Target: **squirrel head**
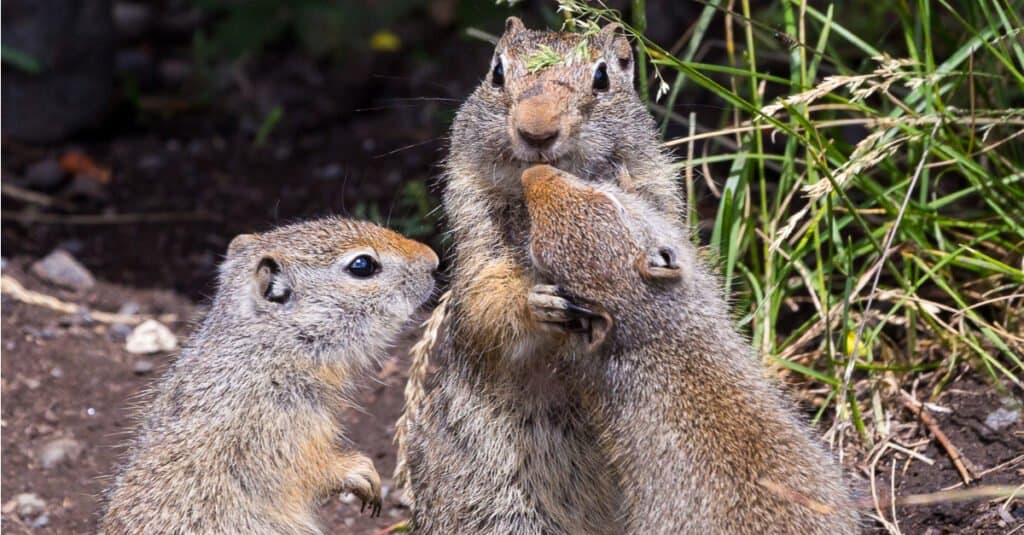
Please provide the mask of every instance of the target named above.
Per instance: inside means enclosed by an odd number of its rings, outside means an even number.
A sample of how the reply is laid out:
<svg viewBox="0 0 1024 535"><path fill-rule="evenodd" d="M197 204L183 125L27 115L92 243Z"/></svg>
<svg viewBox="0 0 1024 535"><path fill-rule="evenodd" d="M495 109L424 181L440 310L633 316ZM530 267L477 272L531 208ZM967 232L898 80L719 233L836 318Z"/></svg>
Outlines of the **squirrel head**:
<svg viewBox="0 0 1024 535"><path fill-rule="evenodd" d="M492 168L495 163L509 164L521 170L529 164L547 163L579 173L591 169L598 172L596 178L605 173L599 167L617 159L618 151L631 151L640 138L653 147L651 119L633 87L634 58L630 43L615 23L589 34L530 30L517 17L510 17L497 44L485 79L460 111L453 134L453 145L461 144L478 165Z"/></svg>
<svg viewBox="0 0 1024 535"><path fill-rule="evenodd" d="M433 274L438 264L438 257L429 247L371 223L337 218L326 218L281 227L264 233L238 235L229 245L227 257L221 267L218 296L213 307L225 307L219 317L230 318L233 324L225 327L284 352L305 353L328 359L342 355L367 361L381 353L366 348L383 350L394 339L413 312L429 298L434 286Z"/></svg>
<svg viewBox="0 0 1024 535"><path fill-rule="evenodd" d="M537 165L526 170L521 178L530 221L529 250L533 264L541 275L564 290L568 295L605 318L591 327L603 332L592 332L593 346L603 340L614 323L616 328L631 331L624 337L634 343L643 337L643 318L663 315L656 308L685 289L690 269L696 263L696 251L686 238L682 229L637 196L612 185L587 183L565 172L547 165Z"/></svg>

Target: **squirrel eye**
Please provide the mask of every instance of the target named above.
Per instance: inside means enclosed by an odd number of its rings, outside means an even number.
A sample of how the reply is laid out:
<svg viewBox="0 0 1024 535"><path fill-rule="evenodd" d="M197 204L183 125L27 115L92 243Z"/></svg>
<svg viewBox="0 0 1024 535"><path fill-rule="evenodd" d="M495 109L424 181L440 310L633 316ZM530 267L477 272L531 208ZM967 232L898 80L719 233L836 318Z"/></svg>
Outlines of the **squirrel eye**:
<svg viewBox="0 0 1024 535"><path fill-rule="evenodd" d="M610 82L605 62L600 62L595 70L593 78L593 89L596 91L607 91L609 88Z"/></svg>
<svg viewBox="0 0 1024 535"><path fill-rule="evenodd" d="M492 70L491 77L492 77L491 82L497 87L502 87L505 81L503 64L500 57L496 62Z"/></svg>
<svg viewBox="0 0 1024 535"><path fill-rule="evenodd" d="M368 255L360 255L350 262L346 269L354 276L360 278L368 278L380 271L380 265L375 259Z"/></svg>

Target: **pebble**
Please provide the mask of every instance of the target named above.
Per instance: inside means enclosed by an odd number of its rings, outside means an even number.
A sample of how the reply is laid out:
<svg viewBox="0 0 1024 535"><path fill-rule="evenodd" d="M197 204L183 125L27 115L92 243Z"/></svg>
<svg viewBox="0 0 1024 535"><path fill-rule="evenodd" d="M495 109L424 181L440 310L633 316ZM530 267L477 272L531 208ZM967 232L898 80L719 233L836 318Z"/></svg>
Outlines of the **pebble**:
<svg viewBox="0 0 1024 535"><path fill-rule="evenodd" d="M38 454L38 459L44 469L52 469L66 462L70 462L76 460L81 453L83 448L80 442L71 438L61 438L50 441L41 447Z"/></svg>
<svg viewBox="0 0 1024 535"><path fill-rule="evenodd" d="M44 258L33 263L30 269L33 274L46 281L76 291L82 291L90 289L95 286L95 280L92 274L69 253L58 248Z"/></svg>
<svg viewBox="0 0 1024 535"><path fill-rule="evenodd" d="M31 522L31 527L36 528L41 528L47 526L49 523L49 519L47 514L43 514L38 516L35 520Z"/></svg>
<svg viewBox="0 0 1024 535"><path fill-rule="evenodd" d="M148 354L174 350L178 347L177 338L166 326L155 320L149 319L137 326L127 337L125 348L129 353L138 354Z"/></svg>
<svg viewBox="0 0 1024 535"><path fill-rule="evenodd" d="M999 431L1017 422L1020 418L1020 414L1019 410L1010 410L1004 407L1000 407L986 416L984 424L994 431Z"/></svg>
<svg viewBox="0 0 1024 535"><path fill-rule="evenodd" d="M182 83L188 79L192 72L192 67L190 62L178 59L168 59L161 62L158 67L161 78L166 82L170 84L178 84Z"/></svg>
<svg viewBox="0 0 1024 535"><path fill-rule="evenodd" d="M24 518L34 516L44 512L47 503L34 493L23 493L18 495L4 504L2 510L6 514L16 512L18 516Z"/></svg>
<svg viewBox="0 0 1024 535"><path fill-rule="evenodd" d="M139 359L134 363L133 368L133 372L138 375L144 375L150 373L154 368L154 364L152 361L145 359Z"/></svg>
<svg viewBox="0 0 1024 535"><path fill-rule="evenodd" d="M152 18L152 10L147 6L141 3L123 2L116 2L113 7L112 12L115 28L123 35L129 37L139 37L150 28Z"/></svg>
<svg viewBox="0 0 1024 535"><path fill-rule="evenodd" d="M47 159L30 164L25 170L24 182L27 187L34 189L40 189L44 190L56 187L64 179L64 172L59 163L56 159Z"/></svg>

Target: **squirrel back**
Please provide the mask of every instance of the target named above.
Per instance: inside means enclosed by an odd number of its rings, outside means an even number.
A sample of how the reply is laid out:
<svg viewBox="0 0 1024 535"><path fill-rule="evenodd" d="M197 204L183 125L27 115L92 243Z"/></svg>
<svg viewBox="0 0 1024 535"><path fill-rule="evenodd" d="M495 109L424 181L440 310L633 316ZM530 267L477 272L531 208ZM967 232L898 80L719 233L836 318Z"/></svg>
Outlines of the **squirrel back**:
<svg viewBox="0 0 1024 535"><path fill-rule="evenodd" d="M318 502L338 491L351 491L379 512L381 483L371 460L348 446L337 419L359 374L383 355L413 312L430 296L438 258L428 247L369 223L332 218L282 227L265 233L236 236L219 272L218 289L208 314L156 388L125 465L110 489L99 532L108 534L171 533L320 533L314 510Z"/></svg>
<svg viewBox="0 0 1024 535"><path fill-rule="evenodd" d="M530 253L539 271L562 289L572 302L590 311L588 333L573 336L575 347L568 361L577 371L586 410L593 415L623 491L628 529L632 533L758 533L837 534L859 532L857 516L840 471L775 385L767 380L748 343L735 331L717 279L700 263L694 246L674 222L659 215L642 200L613 186L589 184L546 165L528 169L522 176L531 225Z"/></svg>

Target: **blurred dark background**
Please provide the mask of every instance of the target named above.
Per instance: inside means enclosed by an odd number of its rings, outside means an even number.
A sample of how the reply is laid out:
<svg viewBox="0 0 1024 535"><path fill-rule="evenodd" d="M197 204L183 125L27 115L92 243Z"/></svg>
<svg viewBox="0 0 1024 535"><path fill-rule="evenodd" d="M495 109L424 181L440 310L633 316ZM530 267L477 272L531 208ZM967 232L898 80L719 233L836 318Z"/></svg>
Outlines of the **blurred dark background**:
<svg viewBox="0 0 1024 535"><path fill-rule="evenodd" d="M504 18L515 13L533 27L558 27L562 20L553 1L522 1L512 7L489 0L294 0L175 0L140 2L101 0L6 0L3 5L3 256L42 256L57 246L72 253L102 279L133 286L170 288L195 298L209 294L214 269L231 236L317 215L340 214L376 220L444 250L437 175L445 150L445 134L457 106L486 73L492 45L466 31L499 32ZM703 5L697 1L653 0L647 2L649 36L676 51ZM695 110L717 125L727 112L720 102L693 92L691 83L672 110L683 115ZM714 46L723 24L714 23L698 60L726 63L724 46ZM757 13L766 29L779 24L777 9ZM629 16L628 1L609 2ZM786 55L780 52L780 73L786 73ZM755 2L758 10L772 2Z"/></svg>

